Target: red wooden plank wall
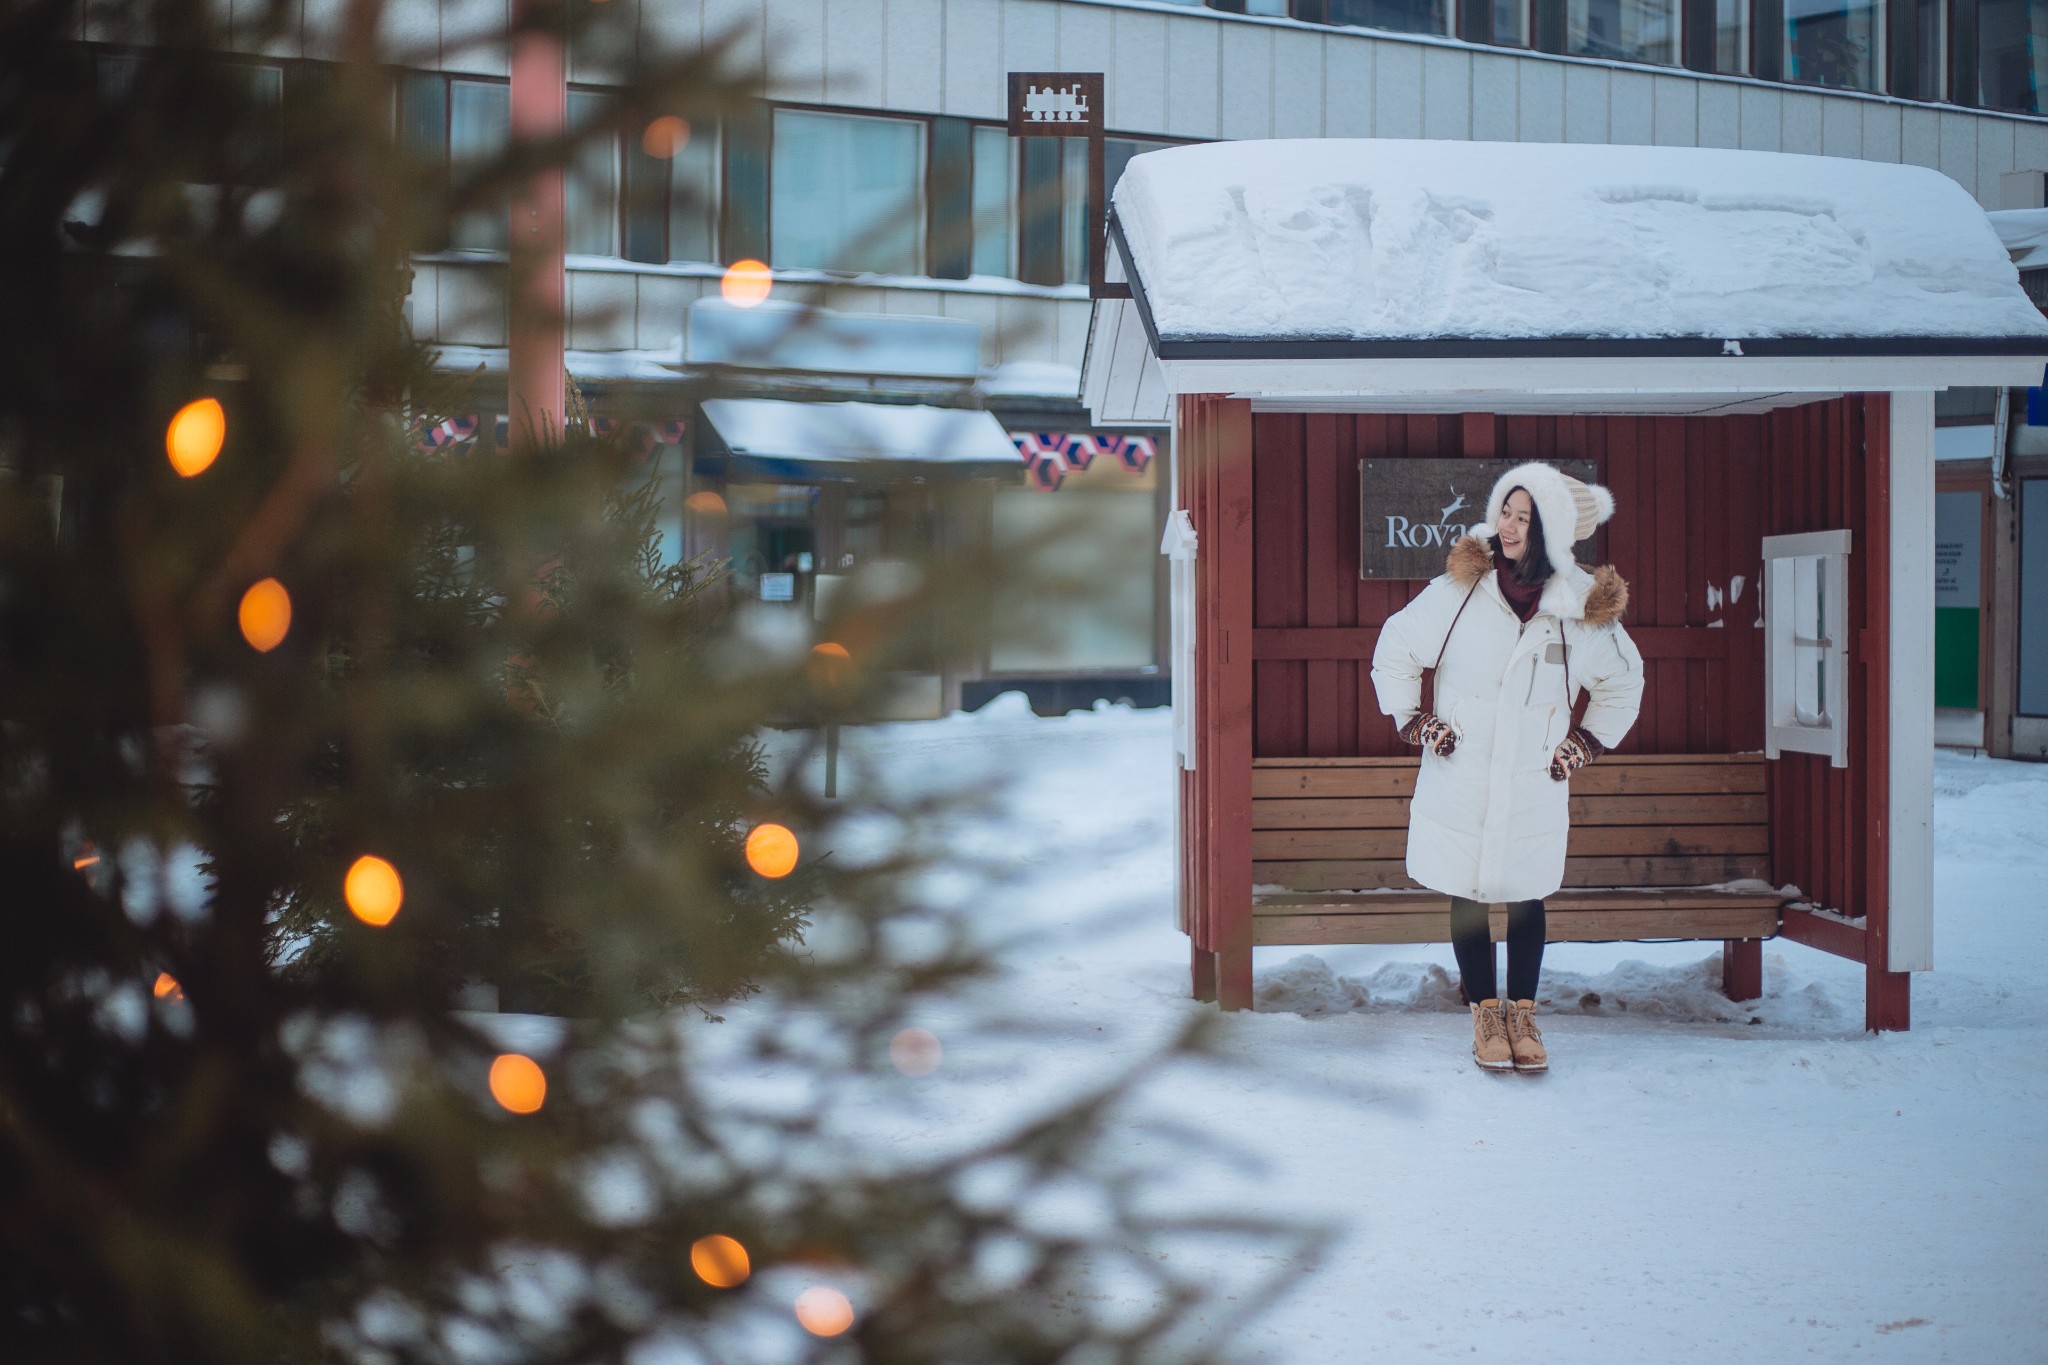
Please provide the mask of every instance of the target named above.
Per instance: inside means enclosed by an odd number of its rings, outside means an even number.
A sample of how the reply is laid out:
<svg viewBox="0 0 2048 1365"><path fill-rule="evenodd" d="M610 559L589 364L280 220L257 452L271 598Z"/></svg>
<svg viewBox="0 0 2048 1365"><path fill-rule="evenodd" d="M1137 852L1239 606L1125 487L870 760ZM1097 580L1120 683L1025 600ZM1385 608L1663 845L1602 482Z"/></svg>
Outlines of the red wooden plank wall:
<svg viewBox="0 0 2048 1365"><path fill-rule="evenodd" d="M1889 609L1888 580L1889 409L1886 397L1874 396L1779 411L1770 417L1773 458L1767 470L1765 532L1779 534L1847 527L1853 540L1849 563L1849 765L1837 769L1823 756L1785 752L1773 767L1771 811L1774 880L1796 884L1810 900L1881 925L1889 881L1885 832L1888 817Z"/></svg>
<svg viewBox="0 0 2048 1365"><path fill-rule="evenodd" d="M1621 751L1649 753L1724 753L1762 748L1762 650L1756 615L1764 509L1760 492L1773 430L1766 416L1690 418L1259 414L1254 417L1253 560L1254 752L1261 757L1387 756L1405 752L1371 692L1369 662L1378 627L1425 586L1419 582L1361 581L1357 576L1359 460L1399 458L1591 459L1616 497L1617 509L1599 548L1632 585L1627 624L1647 663L1645 711Z"/></svg>

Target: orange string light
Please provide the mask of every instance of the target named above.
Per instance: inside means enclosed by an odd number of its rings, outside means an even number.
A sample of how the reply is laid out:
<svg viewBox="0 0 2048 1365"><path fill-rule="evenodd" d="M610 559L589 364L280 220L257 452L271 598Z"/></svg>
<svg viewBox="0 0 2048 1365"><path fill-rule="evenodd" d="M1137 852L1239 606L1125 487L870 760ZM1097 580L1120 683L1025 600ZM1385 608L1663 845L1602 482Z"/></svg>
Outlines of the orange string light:
<svg viewBox="0 0 2048 1365"><path fill-rule="evenodd" d="M396 869L389 861L374 855L363 855L351 865L344 879L344 897L350 911L364 923L379 927L389 924L401 907L403 900L403 883Z"/></svg>
<svg viewBox="0 0 2048 1365"><path fill-rule="evenodd" d="M153 996L158 999L170 999L174 1001L181 1001L185 998L180 984L169 972L160 972L153 985Z"/></svg>
<svg viewBox="0 0 2048 1365"><path fill-rule="evenodd" d="M765 301L773 289L773 276L769 266L758 260L749 258L735 262L725 271L721 281L721 293L727 303L740 308L752 308Z"/></svg>
<svg viewBox="0 0 2048 1365"><path fill-rule="evenodd" d="M689 495L684 501L684 508L693 514L708 516L725 516L728 510L727 503L719 493L709 490L700 490Z"/></svg>
<svg viewBox="0 0 2048 1365"><path fill-rule="evenodd" d="M508 1111L518 1114L530 1114L539 1110L544 1103L547 1086L545 1075L532 1059L521 1054L509 1053L498 1056L493 1062L489 1074L489 1086L494 1099Z"/></svg>
<svg viewBox="0 0 2048 1365"><path fill-rule="evenodd" d="M827 1286L814 1286L802 1292L795 1301L795 1314L801 1326L814 1335L826 1337L840 1335L853 1325L856 1316L851 1303L841 1291Z"/></svg>
<svg viewBox="0 0 2048 1365"><path fill-rule="evenodd" d="M647 156L657 159L671 159L680 153L688 143L691 133L689 122L677 116L665 115L653 119L642 132L642 147Z"/></svg>
<svg viewBox="0 0 2048 1365"><path fill-rule="evenodd" d="M216 459L224 442L225 418L221 403L210 397L195 400L185 405L173 416L166 430L166 452L173 467L179 475L189 478L204 472Z"/></svg>
<svg viewBox="0 0 2048 1365"><path fill-rule="evenodd" d="M796 867L799 854L799 845L795 835L787 827L773 823L761 823L750 832L745 843L745 855L750 868L759 875L772 879L784 877Z"/></svg>
<svg viewBox="0 0 2048 1365"><path fill-rule="evenodd" d="M238 612L238 623L246 642L259 652L268 652L280 644L289 632L293 607L288 592L276 578L266 578L251 586L242 597Z"/></svg>
<svg viewBox="0 0 2048 1365"><path fill-rule="evenodd" d="M750 1258L743 1245L733 1238L720 1234L711 1234L696 1240L692 1245L690 1255L692 1270L706 1283L717 1288L733 1288L744 1282L751 1274Z"/></svg>

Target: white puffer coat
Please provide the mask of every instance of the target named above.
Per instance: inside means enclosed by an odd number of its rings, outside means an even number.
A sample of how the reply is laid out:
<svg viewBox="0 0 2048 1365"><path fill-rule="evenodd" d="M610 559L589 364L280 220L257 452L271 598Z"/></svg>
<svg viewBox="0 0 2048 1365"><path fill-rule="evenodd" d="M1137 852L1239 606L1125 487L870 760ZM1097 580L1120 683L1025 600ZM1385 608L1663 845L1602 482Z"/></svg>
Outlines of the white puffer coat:
<svg viewBox="0 0 2048 1365"><path fill-rule="evenodd" d="M1501 593L1488 542L1468 534L1451 549L1446 572L1384 625L1373 654L1372 677L1381 710L1402 727L1421 706L1421 677L1443 651L1435 682L1436 711L1456 731L1458 743L1448 759L1424 749L1410 815L1406 867L1410 878L1435 891L1487 903L1542 899L1562 885L1569 820L1569 783L1554 781L1548 771L1553 754L1568 733L1578 691L1592 694L1581 725L1608 748L1618 744L1637 718L1643 689L1643 660L1618 621L1627 602L1627 585L1612 568L1552 572L1535 614L1525 626Z"/></svg>

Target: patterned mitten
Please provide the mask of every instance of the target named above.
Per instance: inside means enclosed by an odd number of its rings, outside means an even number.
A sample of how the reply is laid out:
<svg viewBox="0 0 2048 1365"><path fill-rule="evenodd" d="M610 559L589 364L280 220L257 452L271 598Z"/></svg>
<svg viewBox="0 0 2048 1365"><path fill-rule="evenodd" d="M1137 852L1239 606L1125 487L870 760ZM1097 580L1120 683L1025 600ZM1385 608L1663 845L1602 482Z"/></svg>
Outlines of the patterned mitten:
<svg viewBox="0 0 2048 1365"><path fill-rule="evenodd" d="M1398 732L1405 742L1430 749L1440 757L1449 757L1456 748L1457 736L1448 723L1430 711L1420 711Z"/></svg>
<svg viewBox="0 0 2048 1365"><path fill-rule="evenodd" d="M1554 754L1548 771L1552 779L1560 782L1567 781L1572 773L1587 765L1605 751L1605 746L1587 731L1581 727L1573 729Z"/></svg>

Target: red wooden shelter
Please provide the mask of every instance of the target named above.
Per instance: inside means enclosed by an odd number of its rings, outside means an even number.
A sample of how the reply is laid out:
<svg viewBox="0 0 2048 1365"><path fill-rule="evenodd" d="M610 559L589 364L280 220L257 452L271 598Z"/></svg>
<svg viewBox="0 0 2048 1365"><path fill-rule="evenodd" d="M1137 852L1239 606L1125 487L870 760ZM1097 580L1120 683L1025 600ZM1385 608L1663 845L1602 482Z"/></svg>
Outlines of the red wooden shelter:
<svg viewBox="0 0 2048 1365"><path fill-rule="evenodd" d="M1180 710L1179 918L1190 939L1194 994L1235 1009L1251 1006L1253 949L1282 944L1444 941L1448 904L1404 876L1405 804L1416 762L1376 705L1368 668L1379 626L1441 570L1441 547L1412 578L1365 576L1360 545L1378 530L1373 489L1410 461L1587 461L1619 508L1594 549L1633 585L1627 625L1648 667L1642 718L1618 750L1575 777L1566 886L1549 902L1551 939L1720 939L1730 995L1762 994L1762 940L1780 935L1865 964L1867 1027L1907 1028L1910 972L1932 967L1933 392L1951 385L2025 384L2038 376L2048 341L2001 298L1980 330L1777 336L1354 336L1162 332L1147 283L1175 277L1177 241L1160 224L1206 169L1196 160L1119 189L1113 231L1134 298L1098 303L1083 393L1102 415L1172 405L1177 706ZM1953 212L1958 242L1977 247L1971 205ZM1134 243L1126 216L1153 232ZM1492 474L1471 481L1482 505Z"/></svg>

